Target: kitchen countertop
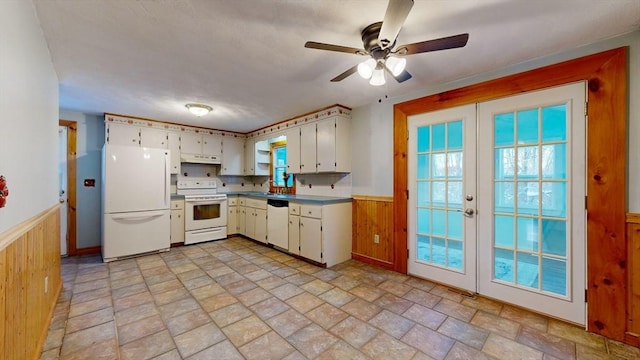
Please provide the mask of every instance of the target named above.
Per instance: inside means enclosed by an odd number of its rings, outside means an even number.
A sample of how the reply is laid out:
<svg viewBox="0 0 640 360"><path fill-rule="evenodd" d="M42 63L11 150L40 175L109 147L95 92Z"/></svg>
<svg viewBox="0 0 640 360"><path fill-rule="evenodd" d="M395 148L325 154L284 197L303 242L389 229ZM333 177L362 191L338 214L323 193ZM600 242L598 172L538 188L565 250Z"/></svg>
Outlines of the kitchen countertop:
<svg viewBox="0 0 640 360"><path fill-rule="evenodd" d="M323 205L324 204L329 204L347 202L351 202L353 198L347 197L317 196L311 195L303 195L281 194L274 194L262 192L229 192L226 194L230 196L235 195L264 199L272 199L287 200L291 202L302 203L307 203Z"/></svg>
<svg viewBox="0 0 640 360"><path fill-rule="evenodd" d="M184 200L184 195L172 194L171 195L171 200Z"/></svg>

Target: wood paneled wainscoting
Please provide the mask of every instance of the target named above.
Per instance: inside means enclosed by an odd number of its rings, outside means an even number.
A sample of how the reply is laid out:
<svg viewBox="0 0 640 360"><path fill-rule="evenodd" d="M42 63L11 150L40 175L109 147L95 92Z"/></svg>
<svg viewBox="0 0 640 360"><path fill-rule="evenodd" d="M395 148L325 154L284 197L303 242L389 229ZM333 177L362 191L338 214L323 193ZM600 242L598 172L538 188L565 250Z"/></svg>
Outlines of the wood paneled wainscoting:
<svg viewBox="0 0 640 360"><path fill-rule="evenodd" d="M56 205L0 235L0 359L38 359L47 334L48 327L61 287L60 244L60 224L59 205Z"/></svg>
<svg viewBox="0 0 640 360"><path fill-rule="evenodd" d="M353 221L352 234L353 239L352 258L358 260L389 269L393 270L395 266L395 256L393 242L393 197L353 195L352 217ZM377 235L378 242L375 241Z"/></svg>
<svg viewBox="0 0 640 360"><path fill-rule="evenodd" d="M627 328L625 341L630 344L640 347L640 214L627 214L627 233L628 255L628 293L627 316Z"/></svg>

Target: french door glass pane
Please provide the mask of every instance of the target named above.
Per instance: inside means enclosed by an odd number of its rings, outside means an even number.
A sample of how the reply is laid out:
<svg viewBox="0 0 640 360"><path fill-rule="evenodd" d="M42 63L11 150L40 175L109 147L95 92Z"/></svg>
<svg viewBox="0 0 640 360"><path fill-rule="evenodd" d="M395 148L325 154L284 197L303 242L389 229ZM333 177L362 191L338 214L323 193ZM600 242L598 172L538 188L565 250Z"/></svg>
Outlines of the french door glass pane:
<svg viewBox="0 0 640 360"><path fill-rule="evenodd" d="M417 207L416 211L417 237L417 260L423 262L457 271L464 271L464 219L462 211L463 203L463 154L462 150L463 140L463 124L461 120L457 120L444 123L422 126L417 129L417 141L415 150L417 154Z"/></svg>
<svg viewBox="0 0 640 360"><path fill-rule="evenodd" d="M569 164L566 105L555 105L523 110L494 115L494 195L493 278L531 291L552 293L562 296L567 295L567 267L570 260L568 256L567 211L568 202L567 171Z"/></svg>

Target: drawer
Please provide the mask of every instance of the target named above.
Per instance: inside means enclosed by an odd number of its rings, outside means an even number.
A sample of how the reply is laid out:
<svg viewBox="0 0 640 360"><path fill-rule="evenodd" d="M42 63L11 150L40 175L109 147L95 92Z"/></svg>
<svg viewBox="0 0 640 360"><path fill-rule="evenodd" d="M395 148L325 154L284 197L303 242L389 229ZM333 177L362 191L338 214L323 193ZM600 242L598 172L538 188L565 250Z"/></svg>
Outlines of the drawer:
<svg viewBox="0 0 640 360"><path fill-rule="evenodd" d="M267 208L267 202L266 200L262 200L256 199L247 198L246 201L246 206L248 207L266 210Z"/></svg>
<svg viewBox="0 0 640 360"><path fill-rule="evenodd" d="M246 200L248 199L242 197L238 199L238 202L240 206L246 206Z"/></svg>
<svg viewBox="0 0 640 360"><path fill-rule="evenodd" d="M301 205L300 208L300 212L301 216L305 217L316 218L320 219L322 214L322 206L314 205Z"/></svg>
<svg viewBox="0 0 640 360"><path fill-rule="evenodd" d="M300 215L300 204L290 203L289 204L289 214L292 215Z"/></svg>
<svg viewBox="0 0 640 360"><path fill-rule="evenodd" d="M171 200L171 208L172 210L183 209L184 207L184 200Z"/></svg>
<svg viewBox="0 0 640 360"><path fill-rule="evenodd" d="M238 202L238 198L236 197L228 197L228 206L236 206Z"/></svg>

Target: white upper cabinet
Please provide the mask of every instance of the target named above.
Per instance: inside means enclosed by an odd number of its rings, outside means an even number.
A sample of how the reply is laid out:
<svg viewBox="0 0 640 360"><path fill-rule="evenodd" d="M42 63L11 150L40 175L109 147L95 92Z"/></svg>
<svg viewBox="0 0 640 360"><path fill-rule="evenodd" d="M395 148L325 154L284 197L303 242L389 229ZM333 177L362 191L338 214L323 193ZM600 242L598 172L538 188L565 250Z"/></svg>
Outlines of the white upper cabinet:
<svg viewBox="0 0 640 360"><path fill-rule="evenodd" d="M140 145L143 147L168 149L168 132L165 130L154 128L144 128L144 127L140 129Z"/></svg>
<svg viewBox="0 0 640 360"><path fill-rule="evenodd" d="M222 136L218 134L205 134L201 136L203 140L202 147L202 154L215 155L221 155L222 149Z"/></svg>
<svg viewBox="0 0 640 360"><path fill-rule="evenodd" d="M181 169L180 154L180 134L176 132L168 132L168 148L170 151L170 170L171 174L179 174Z"/></svg>
<svg viewBox="0 0 640 360"><path fill-rule="evenodd" d="M300 127L299 145L300 173L343 172L351 172L351 166L350 123L348 119L336 116Z"/></svg>
<svg viewBox="0 0 640 360"><path fill-rule="evenodd" d="M215 134L203 134L181 133L181 153L215 155L220 156L222 149L222 136Z"/></svg>
<svg viewBox="0 0 640 360"><path fill-rule="evenodd" d="M300 127L300 173L316 173L316 124L312 123Z"/></svg>
<svg viewBox="0 0 640 360"><path fill-rule="evenodd" d="M180 142L181 152L185 153L196 154L202 154L202 135L198 134L186 133L182 133L180 138Z"/></svg>
<svg viewBox="0 0 640 360"><path fill-rule="evenodd" d="M140 128L138 127L121 124L108 123L106 127L105 135L106 135L105 143L113 145L140 146Z"/></svg>
<svg viewBox="0 0 640 360"><path fill-rule="evenodd" d="M287 154L287 172L296 174L300 172L300 165L301 161L300 156L301 147L300 128L296 127L287 130L285 136L286 134L287 142L286 146Z"/></svg>
<svg viewBox="0 0 640 360"><path fill-rule="evenodd" d="M255 175L255 168L254 170L255 162L255 140L251 139L246 139L245 141L244 154L245 158L244 167L244 175Z"/></svg>
<svg viewBox="0 0 640 360"><path fill-rule="evenodd" d="M242 138L231 136L224 136L222 143L222 154L220 175L244 175L244 139Z"/></svg>

